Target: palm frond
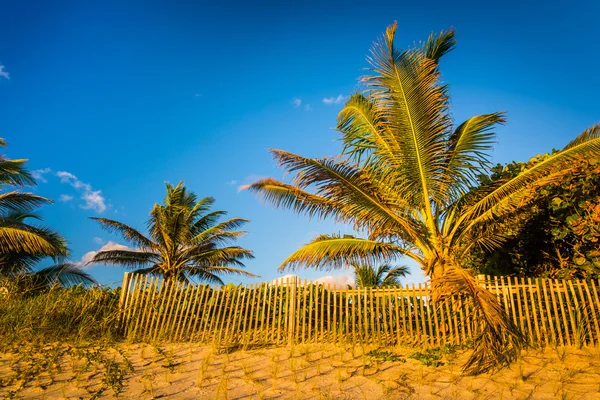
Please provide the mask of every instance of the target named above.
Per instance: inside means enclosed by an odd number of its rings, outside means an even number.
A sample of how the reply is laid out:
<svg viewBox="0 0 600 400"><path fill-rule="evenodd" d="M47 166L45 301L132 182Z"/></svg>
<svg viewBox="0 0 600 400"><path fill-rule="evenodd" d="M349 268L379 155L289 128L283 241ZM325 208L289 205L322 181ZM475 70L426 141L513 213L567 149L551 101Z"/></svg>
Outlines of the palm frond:
<svg viewBox="0 0 600 400"><path fill-rule="evenodd" d="M0 225L0 254L15 253L24 253L39 254L49 256L57 256L66 255L67 251L65 246L58 246L55 237L49 237L50 231L42 228L35 228L21 224L13 223L9 225Z"/></svg>
<svg viewBox="0 0 600 400"><path fill-rule="evenodd" d="M123 238L131 243L138 248L147 250L153 248L153 242L147 238L141 233L135 229L123 223L117 221L104 218L90 217L90 219L94 220L101 224L102 228L106 231L110 233L116 232L120 234Z"/></svg>
<svg viewBox="0 0 600 400"><path fill-rule="evenodd" d="M294 185L299 188L315 187L316 195L324 198L335 199L327 205L337 208L337 215L343 216L354 224L354 229L359 231L366 229L393 229L397 232L412 240L416 240L420 237L418 224L410 216L403 213L407 204L399 197L389 198L390 192L382 192L379 179L367 171L343 162L338 162L328 159L310 159L279 150L271 150L280 165L290 172L298 171L294 178Z"/></svg>
<svg viewBox="0 0 600 400"><path fill-rule="evenodd" d="M293 253L285 260L284 260L279 268L281 270L289 269L293 270L303 266L318 269L331 269L344 268L351 264L373 264L379 262L388 262L403 255L406 255L402 248L392 244L369 240L347 235L342 236L338 235L321 235L316 238Z"/></svg>
<svg viewBox="0 0 600 400"><path fill-rule="evenodd" d="M90 286L98 283L91 277L91 276L79 268L76 264L70 263L64 263L49 267L36 271L33 275L38 278L47 283L48 287L56 284L65 287L80 285L85 286Z"/></svg>
<svg viewBox="0 0 600 400"><path fill-rule="evenodd" d="M0 183L17 186L22 186L35 185L36 183L30 172L25 169L25 164L29 161L24 159L10 160L0 156Z"/></svg>
<svg viewBox="0 0 600 400"><path fill-rule="evenodd" d="M149 252L125 250L107 250L103 251L100 251L94 255L93 259L87 264L96 263L117 265L129 268L139 268L152 263L156 263L160 261L160 256L153 252Z"/></svg>
<svg viewBox="0 0 600 400"><path fill-rule="evenodd" d="M442 31L438 33L432 32L422 47L421 50L426 57L436 62L436 64L439 63L440 58L454 49L456 45L455 33L456 35L455 29L450 29L446 31Z"/></svg>
<svg viewBox="0 0 600 400"><path fill-rule="evenodd" d="M447 159L445 162L443 182L439 190L441 195L449 199L458 198L468 192L470 188L477 184L477 177L484 171L488 170L491 164L489 152L495 140L495 133L491 130L495 125L505 123L504 113L494 113L481 115L470 118L459 126L448 139Z"/></svg>
<svg viewBox="0 0 600 400"><path fill-rule="evenodd" d="M339 222L347 222L349 217L344 217L343 206L335 201L323 196L316 195L291 185L286 184L271 178L267 178L241 187L242 190L248 190L256 193L258 197L278 208L282 208L291 209L298 213L306 214L310 218L324 218L333 217Z"/></svg>
<svg viewBox="0 0 600 400"><path fill-rule="evenodd" d="M27 213L43 205L51 203L52 201L46 198L29 193L14 191L3 193L0 194L0 212L4 213L16 211Z"/></svg>

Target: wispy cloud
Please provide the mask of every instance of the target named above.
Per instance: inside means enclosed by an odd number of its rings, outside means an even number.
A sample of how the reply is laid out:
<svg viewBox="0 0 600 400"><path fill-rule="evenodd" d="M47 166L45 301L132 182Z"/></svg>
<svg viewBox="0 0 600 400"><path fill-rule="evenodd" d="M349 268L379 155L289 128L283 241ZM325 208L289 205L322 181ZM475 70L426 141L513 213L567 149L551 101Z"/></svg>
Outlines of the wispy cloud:
<svg viewBox="0 0 600 400"><path fill-rule="evenodd" d="M92 186L79 180L74 174L66 171L58 171L55 175L59 177L62 183L66 183L78 190L81 194L81 198L86 203L80 207L86 209L91 209L99 213L104 212L107 208L105 199L102 195L100 190L93 190Z"/></svg>
<svg viewBox="0 0 600 400"><path fill-rule="evenodd" d="M32 171L31 174L34 179L41 182L45 183L49 182L45 179L44 175L50 173L52 169L48 168L43 168L45 169L40 169Z"/></svg>
<svg viewBox="0 0 600 400"><path fill-rule="evenodd" d="M98 237L94 237L93 240L96 243L100 245L103 245L104 244L104 240L102 238Z"/></svg>
<svg viewBox="0 0 600 400"><path fill-rule="evenodd" d="M236 180L232 180L224 183L227 185L235 185L239 182Z"/></svg>
<svg viewBox="0 0 600 400"><path fill-rule="evenodd" d="M323 98L322 102L325 104L330 105L335 104L339 104L347 100L349 98L348 97L341 94L340 93L337 97L333 97Z"/></svg>
<svg viewBox="0 0 600 400"><path fill-rule="evenodd" d="M296 109L302 105L302 100L300 98L296 98L294 99L293 99L292 103Z"/></svg>
<svg viewBox="0 0 600 400"><path fill-rule="evenodd" d="M75 263L78 266L83 269L91 267L91 265L86 264L91 261L95 256L98 252L102 251L119 250L135 250L129 247L112 241L108 241L107 243L103 245L97 250L88 252L82 257L80 261ZM95 240L100 238L94 238Z"/></svg>
<svg viewBox="0 0 600 400"><path fill-rule="evenodd" d="M5 67L4 65L0 65L0 77L2 77L8 80L10 80L9 72L5 71Z"/></svg>
<svg viewBox="0 0 600 400"><path fill-rule="evenodd" d="M202 94L198 93L196 93L195 92L194 97L202 97Z"/></svg>
<svg viewBox="0 0 600 400"><path fill-rule="evenodd" d="M311 111L312 109L311 105L310 104L306 104L304 107L305 110L307 111Z"/></svg>
<svg viewBox="0 0 600 400"><path fill-rule="evenodd" d="M59 201L63 202L67 202L72 201L74 197L70 195L62 194L59 197Z"/></svg>

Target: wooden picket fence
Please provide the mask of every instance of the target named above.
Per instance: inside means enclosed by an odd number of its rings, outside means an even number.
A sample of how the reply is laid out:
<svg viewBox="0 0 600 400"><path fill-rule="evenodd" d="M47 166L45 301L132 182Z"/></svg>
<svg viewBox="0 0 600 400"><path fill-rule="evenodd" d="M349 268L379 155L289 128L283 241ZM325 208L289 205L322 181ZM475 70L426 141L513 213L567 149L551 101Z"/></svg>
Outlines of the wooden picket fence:
<svg viewBox="0 0 600 400"><path fill-rule="evenodd" d="M376 343L381 345L414 344L424 345L465 344L473 339L473 313L468 299L457 296L448 297L444 302L431 303L429 287L425 284L383 289L353 289L291 278L286 278L273 282L248 285L212 287L207 285L165 281L157 277L125 273L120 303L122 328L128 336L142 340L182 341L186 340L224 345L272 345L311 343ZM478 276L479 283L495 294L507 313L526 336L531 344L586 345L600 344L600 315L599 286L598 281L542 279Z"/></svg>

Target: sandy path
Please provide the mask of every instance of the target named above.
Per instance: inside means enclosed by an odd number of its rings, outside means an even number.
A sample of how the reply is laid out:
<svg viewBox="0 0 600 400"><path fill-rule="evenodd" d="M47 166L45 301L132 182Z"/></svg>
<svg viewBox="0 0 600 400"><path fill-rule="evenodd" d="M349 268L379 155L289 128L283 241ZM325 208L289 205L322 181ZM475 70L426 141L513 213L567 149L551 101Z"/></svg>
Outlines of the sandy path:
<svg viewBox="0 0 600 400"><path fill-rule="evenodd" d="M290 398L311 399L362 399L397 398L424 399L436 398L451 399L600 399L600 348L530 350L516 364L497 373L472 377L460 375L460 366L468 355L465 351L444 356L442 366L432 367L410 358L391 362L365 354L374 348L345 348L328 345L308 345L291 348L271 348L233 351L227 354L208 346L199 346L188 343L156 346L142 344L107 347L70 348L61 344L29 349L24 347L0 355L0 398L50 399L71 398L111 398L136 399L168 398L177 399L219 398L226 399L283 399ZM404 359L416 350L407 348L389 349Z"/></svg>

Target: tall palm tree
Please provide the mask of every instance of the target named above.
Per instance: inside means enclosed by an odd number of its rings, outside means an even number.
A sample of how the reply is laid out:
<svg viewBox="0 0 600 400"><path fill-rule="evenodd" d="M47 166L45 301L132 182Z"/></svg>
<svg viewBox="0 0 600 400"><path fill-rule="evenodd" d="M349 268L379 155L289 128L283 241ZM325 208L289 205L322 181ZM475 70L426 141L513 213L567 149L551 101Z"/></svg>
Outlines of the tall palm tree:
<svg viewBox="0 0 600 400"><path fill-rule="evenodd" d="M188 191L182 182L175 186L166 183L167 194L162 205L156 203L151 212L147 225L149 233L148 237L131 227L120 222L103 218L91 218L97 221L109 232L117 232L136 248L131 250L108 250L98 252L90 263L112 264L134 269L138 273L161 275L168 280L179 280L186 281L193 278L211 283L224 284L219 275L230 274L256 276L239 268L244 266L241 260L253 258L252 251L236 246L224 246L247 233L235 230L249 221L239 218L234 218L218 223L219 218L227 213L223 211L209 211L214 202L214 198L208 197L197 200L196 195Z"/></svg>
<svg viewBox="0 0 600 400"><path fill-rule="evenodd" d="M495 296L477 284L475 277L463 267L465 258L476 245L491 248L501 244L505 237L496 223L527 203L538 187L558 179L570 168L569 160L577 156L589 157L598 155L600 150L600 125L589 128L563 149L511 179L481 186L475 178L491 169L489 152L494 141L493 126L504 122L504 114L500 112L474 116L455 127L451 118L448 88L440 79L439 59L455 47L454 30L431 35L424 44L403 51L393 45L397 24L393 24L373 47L368 60L372 66L370 75L360 79L366 90L351 96L338 116L338 126L344 147L341 157L312 159L279 150L270 150L279 164L293 176L291 184L268 178L246 186L277 207L289 208L312 217L330 217L339 222L351 223L357 231L365 233L365 238L334 235L321 235L289 256L281 265L281 269L308 266L316 268L336 268L352 263L368 263L388 262L402 256L414 259L431 279L432 301L444 301L450 294L462 294L473 303L475 327L474 351L464 367L466 373L478 373L516 360L524 338L508 317Z"/></svg>
<svg viewBox="0 0 600 400"><path fill-rule="evenodd" d="M359 288L367 288L371 287L375 288L390 287L395 287L400 286L400 278L406 277L410 272L407 266L393 266L390 264L382 264L375 268L374 266L365 264L355 264L353 265L356 284Z"/></svg>

